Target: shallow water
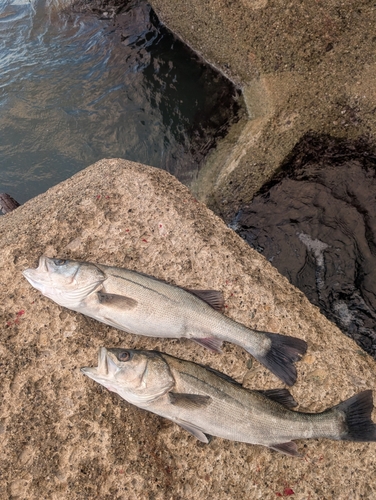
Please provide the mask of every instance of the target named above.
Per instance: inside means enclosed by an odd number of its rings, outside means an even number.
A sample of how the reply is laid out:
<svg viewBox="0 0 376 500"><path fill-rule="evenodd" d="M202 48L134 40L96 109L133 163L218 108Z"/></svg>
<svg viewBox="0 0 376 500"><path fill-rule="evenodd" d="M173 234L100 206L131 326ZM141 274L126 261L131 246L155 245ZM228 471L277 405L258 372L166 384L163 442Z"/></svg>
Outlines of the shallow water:
<svg viewBox="0 0 376 500"><path fill-rule="evenodd" d="M264 255L277 269L306 294L309 300L321 308L322 312L369 353L376 357L376 153L367 145L362 143L352 144L327 138L307 137L301 143L276 177L262 189L249 206L244 207L235 217L232 226L250 245Z"/></svg>
<svg viewBox="0 0 376 500"><path fill-rule="evenodd" d="M91 13L63 8L60 0L0 0L0 192L7 192L22 203L101 158L120 157L166 169L187 184L196 176L201 161L236 114L238 93L228 80L208 66L161 25L148 4L141 1L132 1L112 19L104 19Z"/></svg>

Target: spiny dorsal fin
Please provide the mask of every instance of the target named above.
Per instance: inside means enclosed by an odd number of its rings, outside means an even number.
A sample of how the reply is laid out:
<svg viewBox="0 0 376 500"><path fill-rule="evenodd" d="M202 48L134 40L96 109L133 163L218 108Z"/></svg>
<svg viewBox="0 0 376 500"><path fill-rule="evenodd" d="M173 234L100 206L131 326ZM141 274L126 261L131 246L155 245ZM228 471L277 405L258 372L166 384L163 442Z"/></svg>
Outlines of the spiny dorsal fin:
<svg viewBox="0 0 376 500"><path fill-rule="evenodd" d="M107 307L112 307L118 309L118 308L125 309L132 309L137 306L138 302L130 297L119 295L107 293L101 291L97 293L98 299L101 304Z"/></svg>
<svg viewBox="0 0 376 500"><path fill-rule="evenodd" d="M201 366L210 372L221 378L226 381L231 383L239 387L242 387L243 389L243 385L228 375L217 370L207 365L199 364Z"/></svg>
<svg viewBox="0 0 376 500"><path fill-rule="evenodd" d="M208 304L213 308L218 311L222 311L224 307L224 299L222 291L210 290L201 290L185 288L185 290L191 293L199 298Z"/></svg>
<svg viewBox="0 0 376 500"><path fill-rule="evenodd" d="M196 409L204 407L211 403L211 396L181 393L177 393L169 392L168 394L170 403L175 406L176 406L188 409Z"/></svg>
<svg viewBox="0 0 376 500"><path fill-rule="evenodd" d="M257 391L272 400L281 404L289 409L296 407L298 405L291 394L287 389L272 389L268 390L261 390Z"/></svg>

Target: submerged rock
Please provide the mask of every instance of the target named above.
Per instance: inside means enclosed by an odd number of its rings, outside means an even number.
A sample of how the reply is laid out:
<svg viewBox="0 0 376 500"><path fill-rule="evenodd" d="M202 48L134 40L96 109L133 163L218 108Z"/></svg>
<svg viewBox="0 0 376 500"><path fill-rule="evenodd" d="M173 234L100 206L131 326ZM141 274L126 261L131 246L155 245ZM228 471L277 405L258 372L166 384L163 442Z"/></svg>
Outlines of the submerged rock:
<svg viewBox="0 0 376 500"><path fill-rule="evenodd" d="M355 339L362 348L376 358L376 156L375 149L363 141L353 142L336 140L332 138L308 135L295 149L274 179L267 183L249 205L242 208L234 219L232 226L250 245L261 253L284 275L307 295L311 302L319 306L325 315L339 326L347 334Z"/></svg>

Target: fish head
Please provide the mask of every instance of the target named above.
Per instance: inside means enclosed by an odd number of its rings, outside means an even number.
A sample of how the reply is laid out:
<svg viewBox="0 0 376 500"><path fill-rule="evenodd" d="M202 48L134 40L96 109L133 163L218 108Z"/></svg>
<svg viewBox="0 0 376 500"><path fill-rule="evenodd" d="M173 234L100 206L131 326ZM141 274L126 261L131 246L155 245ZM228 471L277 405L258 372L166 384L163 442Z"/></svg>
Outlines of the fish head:
<svg viewBox="0 0 376 500"><path fill-rule="evenodd" d="M90 378L101 384L109 390L115 392L128 401L138 406L145 406L167 392L174 386L175 382L168 365L161 353L154 351L145 351L115 348L109 349L103 347L99 350L98 359L98 367L82 368L81 371Z"/></svg>
<svg viewBox="0 0 376 500"><path fill-rule="evenodd" d="M38 267L34 269L30 268L23 271L24 276L32 286L39 290L44 295L50 298L61 305L72 308L76 306L101 284L106 278L105 274L94 264L41 256Z"/></svg>

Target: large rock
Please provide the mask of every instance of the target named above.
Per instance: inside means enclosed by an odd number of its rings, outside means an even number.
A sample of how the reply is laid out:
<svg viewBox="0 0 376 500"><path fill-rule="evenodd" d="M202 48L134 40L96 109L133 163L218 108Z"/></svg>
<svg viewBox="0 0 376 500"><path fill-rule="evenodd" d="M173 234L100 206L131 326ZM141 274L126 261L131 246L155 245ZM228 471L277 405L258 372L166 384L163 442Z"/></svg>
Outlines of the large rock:
<svg viewBox="0 0 376 500"><path fill-rule="evenodd" d="M203 445L182 429L161 418L133 407L84 376L78 368L95 364L99 346L122 346L163 350L176 356L207 364L232 376L251 388L281 387L281 383L240 348L227 343L223 355L212 354L190 341L157 339L129 335L56 305L30 286L21 274L22 269L35 266L40 254L94 261L136 269L183 286L224 290L228 316L255 328L298 336L307 340L309 351L298 365L298 382L292 389L300 410L318 412L366 388L375 389L376 364L328 321L261 256L254 251L205 206L195 200L187 189L166 172L126 161L112 159L99 162L0 219L1 281L0 285L1 337L0 347L1 393L0 435L2 444L0 498L41 499L191 499L268 498L295 493L295 499L350 498L373 498L376 494L376 443L357 443L322 440L299 441L297 448L306 455L302 460L282 455L262 447L214 439L210 445Z"/></svg>
<svg viewBox="0 0 376 500"><path fill-rule="evenodd" d="M197 189L198 194L228 220L238 208L251 200L254 194L273 174L295 145L308 131L351 139L364 135L374 141L376 136L375 98L376 94L376 10L372 2L353 0L345 2L341 0L286 2L275 0L243 0L236 2L221 0L149 0L153 7L166 25L242 87L249 118L231 140L209 162L199 183L205 183L205 189ZM218 174L212 177L213 168Z"/></svg>

